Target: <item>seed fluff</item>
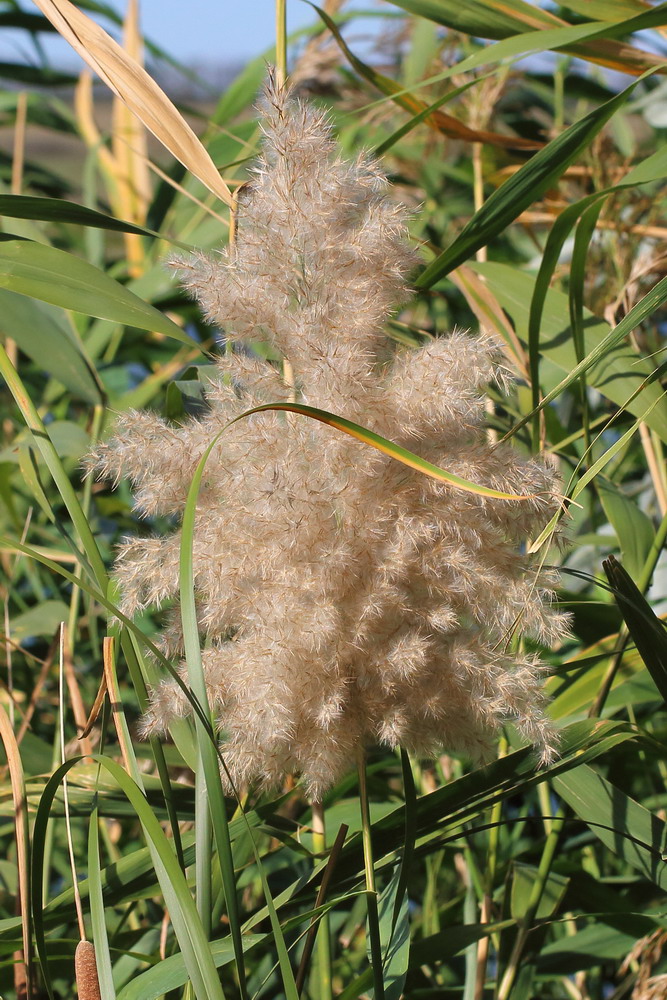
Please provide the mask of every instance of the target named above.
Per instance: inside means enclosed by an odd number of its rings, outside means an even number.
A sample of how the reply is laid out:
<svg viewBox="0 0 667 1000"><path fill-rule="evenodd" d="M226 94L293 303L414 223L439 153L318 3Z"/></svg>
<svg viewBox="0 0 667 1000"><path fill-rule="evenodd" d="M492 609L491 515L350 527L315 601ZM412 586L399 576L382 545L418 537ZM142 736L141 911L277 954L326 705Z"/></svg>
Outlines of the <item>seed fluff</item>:
<svg viewBox="0 0 667 1000"><path fill-rule="evenodd" d="M390 312L408 298L407 277L418 261L407 239L406 211L390 199L387 182L376 162L363 155L351 162L339 156L326 115L292 96L269 88L261 106L264 135L261 156L240 200L235 246L174 261L184 285L230 342L244 341L217 362L218 373L207 394L209 411L176 427L153 413L132 412L120 418L113 437L92 455L88 464L101 477L133 480L137 510L144 516L181 514L197 462L212 439L230 420L254 406L294 398L352 419L469 481L534 499L508 502L464 492L425 476L334 429L299 415L267 410L230 426L210 455L198 501L193 552L198 614L209 699L219 723L226 764L235 783L278 786L287 774L300 774L310 796L318 798L354 765L358 749L375 742L429 756L444 748L484 758L509 720L548 762L557 749L542 690L543 665L536 654L517 651L516 630L547 645L563 638L567 620L550 606L552 581L521 550L521 543L556 509L554 472L505 445L489 445L484 426L486 385L503 376L500 353L493 339L458 332L391 355L381 329ZM123 543L116 564L125 615L168 603L170 615L161 642L169 657L184 655L178 603L180 531L165 537L132 538ZM165 733L171 721L190 712L190 704L172 680L164 680L153 692L143 731ZM268 343L287 360L294 377L286 382L279 368L252 353L252 343Z"/></svg>

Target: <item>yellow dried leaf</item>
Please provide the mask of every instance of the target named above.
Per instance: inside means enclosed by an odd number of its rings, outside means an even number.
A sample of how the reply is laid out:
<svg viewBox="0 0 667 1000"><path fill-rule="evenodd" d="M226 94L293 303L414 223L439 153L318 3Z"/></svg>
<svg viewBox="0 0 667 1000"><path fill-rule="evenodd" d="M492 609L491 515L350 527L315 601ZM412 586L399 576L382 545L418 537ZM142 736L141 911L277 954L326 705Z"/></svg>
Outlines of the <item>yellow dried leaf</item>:
<svg viewBox="0 0 667 1000"><path fill-rule="evenodd" d="M228 205L232 204L231 193L201 142L170 100L145 70L120 47L101 27L80 11L68 0L35 0L37 6L59 32L117 96L121 98L145 126L178 160L214 194Z"/></svg>

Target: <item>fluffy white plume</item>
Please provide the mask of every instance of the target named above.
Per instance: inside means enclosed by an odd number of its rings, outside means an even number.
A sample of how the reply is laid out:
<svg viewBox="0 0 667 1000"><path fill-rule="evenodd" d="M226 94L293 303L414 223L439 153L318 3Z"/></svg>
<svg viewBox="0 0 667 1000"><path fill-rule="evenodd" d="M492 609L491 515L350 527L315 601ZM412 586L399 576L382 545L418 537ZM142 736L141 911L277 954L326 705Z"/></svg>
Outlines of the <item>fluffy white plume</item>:
<svg viewBox="0 0 667 1000"><path fill-rule="evenodd" d="M124 416L113 439L100 447L89 463L100 475L133 479L138 510L149 515L181 511L196 464L213 437L230 419L257 404L288 398L294 392L307 403L342 414L467 479L510 493L534 494L537 499L512 502L481 497L434 481L334 430L301 416L270 411L242 420L227 431L209 459L197 511L194 552L199 621L207 640L204 662L210 697L220 723L227 766L236 782L280 783L287 773L300 773L311 796L318 797L351 766L360 747L378 741L428 755L444 747L484 755L504 722L511 719L547 760L554 754L555 735L544 713L540 661L511 651L517 630L547 643L560 639L566 622L549 607L545 586L519 545L553 509L554 474L539 462L523 459L507 446L490 447L484 431L484 387L500 374L497 348L490 339L456 333L390 359L381 328L390 311L407 297L406 277L416 262L406 237L405 212L388 198L386 180L372 160L340 160L324 115L288 96L270 92L262 105L265 135L262 156L240 202L237 244L230 250L178 260L183 282L230 340L269 341L290 361L295 385L286 387L277 368L239 351L221 359L206 418L175 427L148 413ZM126 615L178 597L179 532L165 538L132 539L123 546L117 564ZM166 680L153 694L146 731L165 731L173 718L190 710L175 683ZM177 607L165 635L165 650L177 657L182 648Z"/></svg>

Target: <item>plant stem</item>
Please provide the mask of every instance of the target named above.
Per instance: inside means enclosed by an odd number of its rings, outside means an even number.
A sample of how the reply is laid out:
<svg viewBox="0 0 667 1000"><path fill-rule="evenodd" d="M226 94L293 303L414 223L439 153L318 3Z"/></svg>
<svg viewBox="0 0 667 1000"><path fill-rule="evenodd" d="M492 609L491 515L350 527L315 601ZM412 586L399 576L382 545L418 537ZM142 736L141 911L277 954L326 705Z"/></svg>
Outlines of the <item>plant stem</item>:
<svg viewBox="0 0 667 1000"><path fill-rule="evenodd" d="M276 79L278 86L282 88L285 85L287 77L287 39L286 16L286 0L276 0L275 12L276 16Z"/></svg>
<svg viewBox="0 0 667 1000"><path fill-rule="evenodd" d="M342 824L331 849L325 870L323 874L315 905L316 909L325 903L333 874L344 844L348 829L347 824ZM309 930L305 940L299 968L295 980L298 994L303 990L315 939L318 930L317 923L317 917L313 916Z"/></svg>
<svg viewBox="0 0 667 1000"><path fill-rule="evenodd" d="M320 919L316 941L316 964L319 1000L332 1000L331 965L331 939L330 920L327 912ZM326 836L324 810L321 801L314 801L312 805L313 853L322 854L326 851Z"/></svg>
<svg viewBox="0 0 667 1000"><path fill-rule="evenodd" d="M481 925L492 921L493 890L497 868L500 832L503 806L502 801L497 801L491 809L486 868L484 874L484 883L480 919ZM475 1000L483 1000L489 953L490 938L487 934L477 942L477 964L475 988ZM507 755L508 749L507 738L503 737L499 742L498 755L499 759Z"/></svg>
<svg viewBox="0 0 667 1000"><path fill-rule="evenodd" d="M565 821L565 810L561 807L554 818L550 833L546 839L542 856L535 881L532 888L526 911L520 923L513 949L498 991L497 1000L508 1000L514 987L517 975L521 966L522 955L530 932L535 919L542 896L553 862L558 843Z"/></svg>
<svg viewBox="0 0 667 1000"><path fill-rule="evenodd" d="M372 835L366 777L366 760L365 755L362 751L358 758L358 768L360 803L362 824L362 836L365 871L368 921L368 929L373 977L375 1000L384 1000L384 987L382 963L382 954L379 924L378 903L374 869L372 843Z"/></svg>

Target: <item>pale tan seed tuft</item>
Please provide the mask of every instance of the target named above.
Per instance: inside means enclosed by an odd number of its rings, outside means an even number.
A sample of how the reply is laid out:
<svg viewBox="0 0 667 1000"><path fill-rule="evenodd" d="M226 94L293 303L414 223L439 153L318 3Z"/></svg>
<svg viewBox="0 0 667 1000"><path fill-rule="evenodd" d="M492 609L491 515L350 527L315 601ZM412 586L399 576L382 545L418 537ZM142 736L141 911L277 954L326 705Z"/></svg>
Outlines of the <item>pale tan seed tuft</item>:
<svg viewBox="0 0 667 1000"><path fill-rule="evenodd" d="M131 413L120 418L116 436L93 454L89 466L110 479L132 478L139 513L175 515L182 511L195 468L207 445L228 422L253 406L291 398L342 414L459 476L503 492L535 497L517 504L462 492L406 467L323 424L275 411L262 412L229 427L210 456L199 496L194 536L194 567L204 667L211 702L221 727L226 764L235 782L275 785L297 772L315 800L354 765L359 747L378 742L428 756L445 748L483 757L491 752L503 724L512 721L544 762L553 759L557 744L542 692L544 665L529 644L560 642L568 621L549 604L553 582L521 548L558 507L554 470L506 445L491 447L484 428L486 385L507 380L496 343L486 337L457 332L391 358L381 324L409 296L407 277L417 262L407 237L406 212L394 202L378 164L363 155L351 162L340 157L324 113L274 89L262 101L264 148L240 204L236 245L220 252L200 253L174 262L185 285L229 341L268 343L291 363L289 385L282 382L279 369L239 348L220 360L218 378L208 393L209 413L176 428L152 414ZM116 562L127 614L171 603L162 646L170 657L184 653L178 606L180 531L167 536L129 539ZM166 680L154 690L144 732L163 732L191 707L173 681ZM527 637L526 652L516 652L520 635Z"/></svg>

